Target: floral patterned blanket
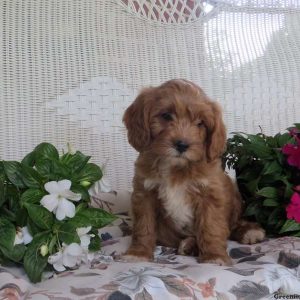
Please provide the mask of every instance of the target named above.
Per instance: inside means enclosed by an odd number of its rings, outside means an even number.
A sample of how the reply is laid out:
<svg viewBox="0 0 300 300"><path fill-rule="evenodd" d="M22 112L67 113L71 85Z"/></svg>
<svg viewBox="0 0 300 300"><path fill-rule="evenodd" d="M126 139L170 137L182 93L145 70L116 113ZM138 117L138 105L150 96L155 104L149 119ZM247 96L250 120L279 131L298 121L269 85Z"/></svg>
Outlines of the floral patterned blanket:
<svg viewBox="0 0 300 300"><path fill-rule="evenodd" d="M300 238L294 237L285 237L274 239L267 239L259 244L249 246L230 241L228 243L228 252L235 263L229 267L197 263L195 258L176 255L175 249L158 246L155 252L155 261L147 263L129 263L121 261L120 256L127 248L130 242L130 219L128 213L130 193L126 192L102 194L93 197L94 205L100 206L117 214L120 218L111 225L98 231L103 241L101 251L91 256L88 264L76 269L57 274L51 273L45 275L45 280L34 285L29 282L21 268L13 267L0 267L0 299L49 299L54 300L83 299L87 300L98 299L120 300L125 299L152 299L156 300L177 299L217 299L221 300L238 299L250 300L257 299L275 299L283 295L296 296L300 299Z"/></svg>

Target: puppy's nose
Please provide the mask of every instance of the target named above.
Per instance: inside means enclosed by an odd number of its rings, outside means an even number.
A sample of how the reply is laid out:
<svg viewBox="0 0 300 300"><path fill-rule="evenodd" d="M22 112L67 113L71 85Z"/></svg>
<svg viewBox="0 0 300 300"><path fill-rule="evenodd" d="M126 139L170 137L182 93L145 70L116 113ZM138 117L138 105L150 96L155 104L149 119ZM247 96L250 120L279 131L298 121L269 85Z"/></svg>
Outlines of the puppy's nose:
<svg viewBox="0 0 300 300"><path fill-rule="evenodd" d="M178 140L174 142L174 145L177 151L181 153L185 152L189 147L190 146L186 143L180 140Z"/></svg>

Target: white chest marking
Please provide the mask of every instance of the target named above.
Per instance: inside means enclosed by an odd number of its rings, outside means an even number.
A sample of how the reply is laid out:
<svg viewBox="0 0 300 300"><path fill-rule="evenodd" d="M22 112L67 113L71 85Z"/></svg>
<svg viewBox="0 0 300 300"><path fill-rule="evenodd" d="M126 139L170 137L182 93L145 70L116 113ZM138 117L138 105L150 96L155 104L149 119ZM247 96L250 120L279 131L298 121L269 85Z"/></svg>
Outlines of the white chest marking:
<svg viewBox="0 0 300 300"><path fill-rule="evenodd" d="M159 196L163 201L164 206L168 215L172 218L175 224L179 229L183 229L185 227L191 227L193 219L193 213L191 207L191 205L187 202L186 197L187 197L186 193L186 189L185 185L173 186L171 188L169 184L165 184L160 186L159 191Z"/></svg>
<svg viewBox="0 0 300 300"><path fill-rule="evenodd" d="M171 217L175 225L179 229L187 228L191 229L194 217L191 205L187 202L186 185L184 184L171 186L167 180L160 181L148 179L146 179L144 183L144 187L149 190L158 187L158 195L160 199L161 199L165 209L168 216Z"/></svg>

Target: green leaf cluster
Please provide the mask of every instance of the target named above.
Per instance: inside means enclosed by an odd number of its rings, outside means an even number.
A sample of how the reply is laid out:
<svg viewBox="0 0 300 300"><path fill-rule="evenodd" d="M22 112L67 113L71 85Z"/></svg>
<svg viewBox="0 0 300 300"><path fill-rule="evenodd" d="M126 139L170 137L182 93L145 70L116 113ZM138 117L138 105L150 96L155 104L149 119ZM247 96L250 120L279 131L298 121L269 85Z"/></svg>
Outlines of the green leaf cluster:
<svg viewBox="0 0 300 300"><path fill-rule="evenodd" d="M31 281L36 282L41 280L42 272L49 266L47 262L48 256L58 251L63 243L81 243L76 228L92 226L92 232L97 234L92 237L89 251L96 251L100 249L100 240L96 229L107 225L116 218L105 210L89 207L90 199L88 190L92 184L101 179L102 172L99 166L89 162L90 157L78 151L74 154L66 153L60 156L57 150L51 143L41 143L31 152L25 156L21 162L13 161L0 161L0 262L15 262L23 265ZM40 200L48 193L43 186L50 181L58 181L65 179L72 181L71 191L81 194L81 201L73 202L76 207L76 213L74 217L58 221L53 213L40 205ZM33 238L28 245L20 244L15 245L16 232L26 225ZM49 250L46 256L42 256L40 249L45 244Z"/></svg>
<svg viewBox="0 0 300 300"><path fill-rule="evenodd" d="M292 220L287 220L286 208L294 191L293 188L300 180L299 170L291 166L287 163L285 155L282 152L282 147L288 143L296 143L293 137L288 132L281 134L279 133L274 136L267 136L261 133L255 134L235 133L227 142L227 150L223 157L224 167L226 166L230 169L234 169L236 173L236 178L239 189L245 203L245 211L244 213L246 217L261 224L268 234L272 236L286 234L300 236L300 224Z"/></svg>

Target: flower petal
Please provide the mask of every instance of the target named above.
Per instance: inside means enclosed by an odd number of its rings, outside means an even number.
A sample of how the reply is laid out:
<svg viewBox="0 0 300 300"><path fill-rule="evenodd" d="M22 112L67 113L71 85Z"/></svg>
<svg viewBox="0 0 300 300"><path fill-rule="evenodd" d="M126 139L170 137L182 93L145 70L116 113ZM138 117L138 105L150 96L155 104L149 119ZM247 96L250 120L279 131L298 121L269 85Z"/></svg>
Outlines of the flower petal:
<svg viewBox="0 0 300 300"><path fill-rule="evenodd" d="M49 256L48 259L48 263L51 264L58 263L60 260L62 264L62 257L63 255L62 251L60 251L54 254Z"/></svg>
<svg viewBox="0 0 300 300"><path fill-rule="evenodd" d="M63 265L69 267L75 267L78 261L78 257L69 255L64 255L63 258Z"/></svg>
<svg viewBox="0 0 300 300"><path fill-rule="evenodd" d="M22 232L19 232L17 231L15 236L14 245L22 244L24 243L23 236Z"/></svg>
<svg viewBox="0 0 300 300"><path fill-rule="evenodd" d="M71 186L71 184L72 184L70 180L65 179L65 180L58 181L59 191L61 192L65 190L69 190Z"/></svg>
<svg viewBox="0 0 300 300"><path fill-rule="evenodd" d="M51 182L47 182L44 186L45 190L49 193L52 194L56 194L60 191L59 190L58 182L54 181L49 181Z"/></svg>
<svg viewBox="0 0 300 300"><path fill-rule="evenodd" d="M58 207L56 211L56 216L58 220L62 220L63 219L67 216L67 217L71 218L75 216L75 205L71 202L64 198L59 201Z"/></svg>
<svg viewBox="0 0 300 300"><path fill-rule="evenodd" d="M61 272L65 271L66 269L63 265L62 263L54 263L53 266L56 271Z"/></svg>
<svg viewBox="0 0 300 300"><path fill-rule="evenodd" d="M110 183L107 177L102 177L102 178L99 182L100 190L101 192L106 193L110 192L112 190L111 187Z"/></svg>
<svg viewBox="0 0 300 300"><path fill-rule="evenodd" d="M60 195L65 198L73 201L79 201L81 198L81 194L77 193L79 194L73 192L70 190L65 190L61 192L60 191Z"/></svg>
<svg viewBox="0 0 300 300"><path fill-rule="evenodd" d="M43 196L43 197L40 202L42 206L43 206L49 210L51 212L55 210L57 208L59 200L58 201L58 197L52 194L53 195L47 195Z"/></svg>
<svg viewBox="0 0 300 300"><path fill-rule="evenodd" d="M64 254L67 254L73 256L77 256L81 255L83 251L82 250L82 249L79 244L75 243L72 243L66 247L64 251Z"/></svg>
<svg viewBox="0 0 300 300"><path fill-rule="evenodd" d="M33 238L29 232L27 226L23 227L22 226L23 240L23 241L25 245L29 244L32 240Z"/></svg>
<svg viewBox="0 0 300 300"><path fill-rule="evenodd" d="M82 247L86 249L87 249L90 243L91 236L87 234L80 236L81 246Z"/></svg>
<svg viewBox="0 0 300 300"><path fill-rule="evenodd" d="M78 235L81 236L85 235L86 234L91 230L92 226L87 226L89 227L81 227L76 229Z"/></svg>

